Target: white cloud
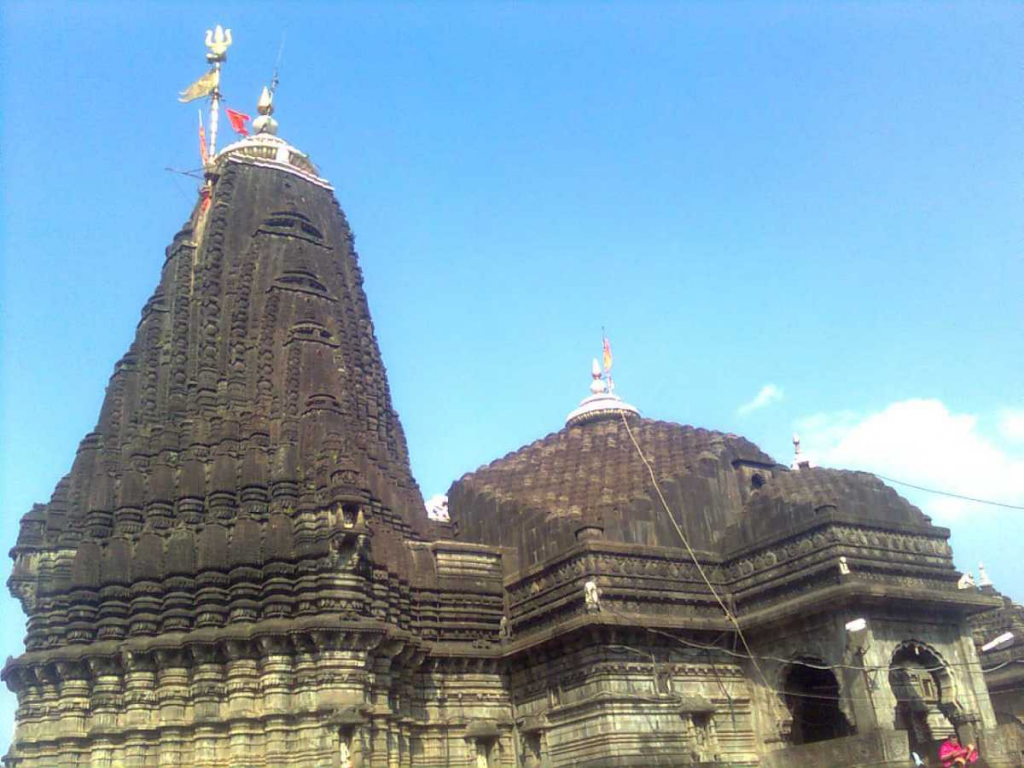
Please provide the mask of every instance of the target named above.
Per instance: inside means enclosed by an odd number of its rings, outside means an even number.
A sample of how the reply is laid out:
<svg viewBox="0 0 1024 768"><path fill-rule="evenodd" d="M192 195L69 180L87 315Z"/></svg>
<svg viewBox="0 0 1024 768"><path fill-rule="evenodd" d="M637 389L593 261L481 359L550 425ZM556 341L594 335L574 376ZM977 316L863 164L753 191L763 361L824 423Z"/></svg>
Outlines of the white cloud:
<svg viewBox="0 0 1024 768"><path fill-rule="evenodd" d="M1016 409L1008 408L1001 411L999 417L999 430L1002 436L1007 440L1016 443L1024 443L1024 409Z"/></svg>
<svg viewBox="0 0 1024 768"><path fill-rule="evenodd" d="M818 414L798 421L796 425L806 447L820 464L840 468L864 470L918 485L958 494L1013 504L1024 504L1024 456L1004 449L978 432L978 420L974 415L952 413L941 401L933 399L911 399L894 403L877 413L859 414L848 412ZM965 513L997 508L933 494L916 493L897 485L899 492L910 497L938 522L949 522Z"/></svg>
<svg viewBox="0 0 1024 768"><path fill-rule="evenodd" d="M445 521L449 521L448 499L447 495L441 494L436 494L425 501L428 518L434 520Z"/></svg>
<svg viewBox="0 0 1024 768"><path fill-rule="evenodd" d="M740 406L736 411L737 415L742 416L765 407L783 398L783 390L774 384L770 383L763 386L754 398L750 401Z"/></svg>

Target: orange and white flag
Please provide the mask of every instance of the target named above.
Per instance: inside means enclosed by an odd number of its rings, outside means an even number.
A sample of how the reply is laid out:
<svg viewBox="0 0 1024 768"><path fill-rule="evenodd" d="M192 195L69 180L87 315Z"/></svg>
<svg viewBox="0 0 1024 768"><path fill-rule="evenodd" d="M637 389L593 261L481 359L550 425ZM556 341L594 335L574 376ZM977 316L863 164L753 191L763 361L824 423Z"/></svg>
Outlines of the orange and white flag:
<svg viewBox="0 0 1024 768"><path fill-rule="evenodd" d="M199 143L200 153L203 165L206 166L208 162L208 153L206 141L205 131L202 120L202 113L200 110L199 115Z"/></svg>

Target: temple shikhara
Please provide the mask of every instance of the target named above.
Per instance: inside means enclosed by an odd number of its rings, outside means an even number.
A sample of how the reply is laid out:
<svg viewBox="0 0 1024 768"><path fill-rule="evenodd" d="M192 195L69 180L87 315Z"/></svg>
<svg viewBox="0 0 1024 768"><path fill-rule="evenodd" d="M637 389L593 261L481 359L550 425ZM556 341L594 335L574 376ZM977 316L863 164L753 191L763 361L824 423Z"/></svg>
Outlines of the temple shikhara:
<svg viewBox="0 0 1024 768"><path fill-rule="evenodd" d="M3 679L19 700L7 766L272 766L404 768L551 766L909 766L914 752L934 763L937 747L954 730L993 767L1023 764L1024 610L987 584L961 583L945 529L870 474L814 467L800 456L782 465L743 437L644 417L610 386L610 352L567 398L563 428L460 478L429 515L414 476L370 316L351 231L330 184L306 154L279 137L271 87L262 94L250 134L216 149L221 70L232 36L219 29L207 35L209 71L181 96L212 101L203 136L204 184L191 216L167 249L159 285L143 308L134 342L114 368L98 420L48 502L22 517L9 587L28 615L25 652L5 664ZM230 123L247 133L247 116L233 112Z"/></svg>

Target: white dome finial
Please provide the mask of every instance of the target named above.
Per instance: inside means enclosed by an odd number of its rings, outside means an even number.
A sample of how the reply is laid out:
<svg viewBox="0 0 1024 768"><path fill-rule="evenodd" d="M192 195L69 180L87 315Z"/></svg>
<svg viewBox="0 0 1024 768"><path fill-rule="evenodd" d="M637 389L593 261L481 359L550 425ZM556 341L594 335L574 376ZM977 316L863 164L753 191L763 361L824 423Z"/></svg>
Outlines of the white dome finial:
<svg viewBox="0 0 1024 768"><path fill-rule="evenodd" d="M592 373L591 373L593 380L590 386L590 391L595 395L600 394L606 391L606 387L602 379L602 372L599 363L595 357L592 362Z"/></svg>
<svg viewBox="0 0 1024 768"><path fill-rule="evenodd" d="M983 587L989 586L993 586L992 582L988 576L985 570L983 563L979 561L978 568L979 573L978 580L978 586Z"/></svg>
<svg viewBox="0 0 1024 768"><path fill-rule="evenodd" d="M566 417L566 426L572 426L589 422L608 416L616 416L621 413L629 417L639 418L640 414L635 407L625 402L611 391L610 378L607 374L607 368L603 371L598 359L592 361L590 390L591 394L582 400L580 405Z"/></svg>
<svg viewBox="0 0 1024 768"><path fill-rule="evenodd" d="M257 134L267 134L274 135L277 133L278 125L277 121L272 117L274 111L273 102L273 96L270 90L264 86L257 105L259 116L253 122L253 127Z"/></svg>
<svg viewBox="0 0 1024 768"><path fill-rule="evenodd" d="M791 465L791 469L796 470L810 468L812 464L811 460L806 456L802 454L801 447L801 438L797 433L793 433L792 440L794 447L794 457Z"/></svg>

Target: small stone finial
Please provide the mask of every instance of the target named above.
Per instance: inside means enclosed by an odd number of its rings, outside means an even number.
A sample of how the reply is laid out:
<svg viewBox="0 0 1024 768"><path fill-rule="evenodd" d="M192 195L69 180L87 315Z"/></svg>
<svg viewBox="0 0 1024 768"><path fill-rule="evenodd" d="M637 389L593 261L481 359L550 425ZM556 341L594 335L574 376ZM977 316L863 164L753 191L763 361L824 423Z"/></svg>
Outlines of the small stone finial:
<svg viewBox="0 0 1024 768"><path fill-rule="evenodd" d="M273 96L270 90L265 85L258 100L257 109L260 115L253 122L253 127L257 134L265 134L274 135L277 133L278 125L277 121L272 117L274 111L273 102Z"/></svg>
<svg viewBox="0 0 1024 768"><path fill-rule="evenodd" d="M796 470L810 468L812 465L810 459L806 456L802 454L801 447L801 438L796 432L792 436L792 440L794 447L794 457L791 465L791 469Z"/></svg>
<svg viewBox="0 0 1024 768"><path fill-rule="evenodd" d="M983 587L989 587L993 586L992 582L989 577L988 577L982 562L979 562L978 568L979 568L978 586Z"/></svg>
<svg viewBox="0 0 1024 768"><path fill-rule="evenodd" d="M602 374L600 366L596 358L594 358L592 362L592 378L593 380L590 386L590 391L594 394L600 394L606 391L606 387L602 379Z"/></svg>
<svg viewBox="0 0 1024 768"><path fill-rule="evenodd" d="M571 426L584 423L608 416L618 417L620 413L628 417L639 417L639 413L635 407L625 402L619 397L613 393L610 378L607 371L603 372L596 357L592 362L590 394L582 400L579 406L566 417L566 425Z"/></svg>
<svg viewBox="0 0 1024 768"><path fill-rule="evenodd" d="M273 98L269 89L264 85L257 106L258 113L262 115L267 115L272 114L274 110L273 105Z"/></svg>

